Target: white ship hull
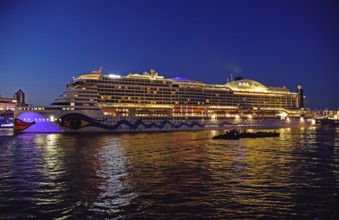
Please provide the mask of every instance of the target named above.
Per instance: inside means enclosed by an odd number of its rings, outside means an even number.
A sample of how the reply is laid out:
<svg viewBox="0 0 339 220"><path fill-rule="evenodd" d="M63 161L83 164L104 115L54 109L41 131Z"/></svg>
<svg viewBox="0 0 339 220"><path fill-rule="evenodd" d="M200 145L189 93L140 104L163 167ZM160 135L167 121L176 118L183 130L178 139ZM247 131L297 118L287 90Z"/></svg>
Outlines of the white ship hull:
<svg viewBox="0 0 339 220"><path fill-rule="evenodd" d="M257 128L269 128L292 127L303 127L313 125L315 120L306 120L302 118L298 119L286 119L282 120L277 118L265 119L249 119L243 120L232 118L219 120L215 118L210 118L170 117L145 118L137 117L120 117L106 116L99 110L67 110L47 109L38 110L15 110L15 121L14 130L17 132L36 132L49 133L72 132L134 132L157 131L169 131L192 130L219 129L226 129L238 127Z"/></svg>

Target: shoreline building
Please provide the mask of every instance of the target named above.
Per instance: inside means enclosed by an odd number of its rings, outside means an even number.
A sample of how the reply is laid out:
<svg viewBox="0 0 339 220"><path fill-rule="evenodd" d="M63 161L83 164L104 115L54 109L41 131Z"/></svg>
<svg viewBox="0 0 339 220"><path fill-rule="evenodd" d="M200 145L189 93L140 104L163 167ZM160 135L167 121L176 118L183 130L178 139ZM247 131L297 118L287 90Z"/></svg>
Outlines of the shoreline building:
<svg viewBox="0 0 339 220"><path fill-rule="evenodd" d="M26 106L25 99L25 94L20 88L15 94L14 92L13 98L4 98L0 97L0 111L12 110L13 112L16 107Z"/></svg>
<svg viewBox="0 0 339 220"><path fill-rule="evenodd" d="M13 95L13 98L4 98L0 97L0 127L13 127L14 119L14 111L16 107L25 106L26 106L25 101L25 96L24 92L20 89Z"/></svg>

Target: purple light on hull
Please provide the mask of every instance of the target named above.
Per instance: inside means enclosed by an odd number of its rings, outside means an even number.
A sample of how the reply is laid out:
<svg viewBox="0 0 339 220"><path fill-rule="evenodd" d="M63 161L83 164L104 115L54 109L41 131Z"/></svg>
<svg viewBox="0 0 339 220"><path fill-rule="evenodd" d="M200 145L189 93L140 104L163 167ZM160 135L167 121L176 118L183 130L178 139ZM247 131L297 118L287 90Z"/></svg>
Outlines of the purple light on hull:
<svg viewBox="0 0 339 220"><path fill-rule="evenodd" d="M29 112L29 111L21 114L16 118L21 119L19 120L30 122L35 121L35 124L31 126L24 130L22 131L25 132L38 132L53 133L57 133L61 132L61 129L53 122L49 121L49 119L45 117L45 116L35 112Z"/></svg>

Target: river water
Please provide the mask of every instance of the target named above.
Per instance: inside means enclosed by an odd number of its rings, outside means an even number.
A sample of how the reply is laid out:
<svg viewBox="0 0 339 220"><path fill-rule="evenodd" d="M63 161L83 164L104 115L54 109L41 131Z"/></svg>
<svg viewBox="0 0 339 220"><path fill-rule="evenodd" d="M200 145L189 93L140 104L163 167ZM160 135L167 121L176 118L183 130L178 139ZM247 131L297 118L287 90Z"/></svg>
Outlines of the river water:
<svg viewBox="0 0 339 220"><path fill-rule="evenodd" d="M285 129L277 129L281 137L254 139L228 140L214 140L210 138L222 131L169 132L126 134L15 134L10 130L0 130L0 219L40 218L45 219L339 219L339 127L326 127L318 127Z"/></svg>

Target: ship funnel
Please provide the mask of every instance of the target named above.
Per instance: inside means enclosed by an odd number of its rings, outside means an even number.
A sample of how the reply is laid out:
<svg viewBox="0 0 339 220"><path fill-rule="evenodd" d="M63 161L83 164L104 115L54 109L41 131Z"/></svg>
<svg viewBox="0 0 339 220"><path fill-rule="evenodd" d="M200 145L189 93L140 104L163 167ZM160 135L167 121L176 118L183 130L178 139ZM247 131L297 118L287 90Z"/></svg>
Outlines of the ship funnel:
<svg viewBox="0 0 339 220"><path fill-rule="evenodd" d="M103 67L99 67L99 69L97 70L93 70L92 73L102 74Z"/></svg>

